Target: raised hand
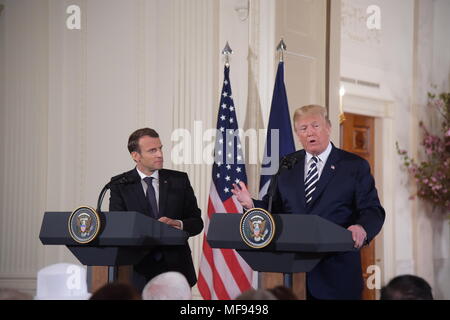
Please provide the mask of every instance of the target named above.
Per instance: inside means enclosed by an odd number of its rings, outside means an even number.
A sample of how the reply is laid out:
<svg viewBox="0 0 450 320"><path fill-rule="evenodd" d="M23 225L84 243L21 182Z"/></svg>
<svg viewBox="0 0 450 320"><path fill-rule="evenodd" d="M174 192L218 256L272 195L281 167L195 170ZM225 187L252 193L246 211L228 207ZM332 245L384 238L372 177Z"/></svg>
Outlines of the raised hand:
<svg viewBox="0 0 450 320"><path fill-rule="evenodd" d="M244 183L241 181L240 183L239 181L239 186L235 184L233 184L233 189L231 189L231 191L236 197L239 203L246 209L250 209L254 207L253 201L249 192Z"/></svg>

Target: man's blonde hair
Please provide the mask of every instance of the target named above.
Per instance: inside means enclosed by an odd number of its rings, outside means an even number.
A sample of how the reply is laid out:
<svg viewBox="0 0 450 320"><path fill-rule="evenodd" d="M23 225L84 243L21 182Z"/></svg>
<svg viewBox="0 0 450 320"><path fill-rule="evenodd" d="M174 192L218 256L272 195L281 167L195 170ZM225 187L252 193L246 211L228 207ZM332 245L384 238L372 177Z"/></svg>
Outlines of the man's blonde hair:
<svg viewBox="0 0 450 320"><path fill-rule="evenodd" d="M324 106L317 105L311 104L313 105L308 105L300 107L295 110L293 118L294 126L295 128L295 125L296 121L302 117L312 115L320 115L325 119L327 123L331 126L331 122L329 120L327 116L327 110Z"/></svg>

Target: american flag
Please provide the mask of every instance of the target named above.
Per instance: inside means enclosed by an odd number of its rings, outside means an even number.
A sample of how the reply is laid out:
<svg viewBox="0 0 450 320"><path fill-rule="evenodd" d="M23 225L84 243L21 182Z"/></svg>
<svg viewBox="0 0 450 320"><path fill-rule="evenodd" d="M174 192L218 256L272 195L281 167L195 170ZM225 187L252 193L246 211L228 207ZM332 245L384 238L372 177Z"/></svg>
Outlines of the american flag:
<svg viewBox="0 0 450 320"><path fill-rule="evenodd" d="M217 122L217 131L214 154L214 161L212 172L212 180L208 202L208 216L205 222L205 232L203 242L203 248L197 285L200 293L205 300L228 300L233 299L241 293L251 288L253 271L234 249L212 249L207 242L206 237L211 216L215 213L235 213L242 212L242 207L235 198L231 191L233 183L243 182L247 185L247 179L242 149L238 133L238 126L229 77L229 66L225 65L224 70L224 78Z"/></svg>

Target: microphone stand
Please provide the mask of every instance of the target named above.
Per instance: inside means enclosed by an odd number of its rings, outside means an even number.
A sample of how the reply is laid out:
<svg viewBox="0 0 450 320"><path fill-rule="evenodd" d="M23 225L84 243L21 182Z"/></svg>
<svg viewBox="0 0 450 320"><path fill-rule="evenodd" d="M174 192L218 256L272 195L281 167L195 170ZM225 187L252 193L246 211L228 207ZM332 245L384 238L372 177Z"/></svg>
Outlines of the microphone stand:
<svg viewBox="0 0 450 320"><path fill-rule="evenodd" d="M134 181L129 179L124 175L126 174L122 174L112 178L111 181L106 184L101 191L97 202L97 213L100 214L101 212L101 205L102 203L107 190L110 189L111 185L120 184L125 184L133 182Z"/></svg>
<svg viewBox="0 0 450 320"><path fill-rule="evenodd" d="M288 158L284 157L281 161L279 168L276 174L272 176L268 191L269 195L268 208L268 212L271 213L273 204L273 199L278 188L278 177L283 169L289 170L294 166L297 161L295 157ZM293 289L293 273L283 273L283 285L288 288Z"/></svg>
<svg viewBox="0 0 450 320"><path fill-rule="evenodd" d="M106 184L102 189L98 198L97 204L97 208L96 210L99 216L102 217L101 206L105 195L107 190L110 189L111 185L116 184L124 184L132 182L126 178L124 174L122 174L118 176L111 179L111 181ZM117 266L112 265L114 266L108 266L108 283L112 283L117 280L117 275L118 271Z"/></svg>
<svg viewBox="0 0 450 320"><path fill-rule="evenodd" d="M271 177L271 181L269 185L269 189L268 192L269 196L268 205L268 212L270 213L272 209L273 203L273 199L275 195L276 191L278 187L278 177L283 169L285 169L289 170L297 163L297 159L293 157L287 158L289 157L285 157L281 160L279 168L276 174Z"/></svg>
<svg viewBox="0 0 450 320"><path fill-rule="evenodd" d="M101 214L101 206L105 195L107 190L110 188L111 183L109 182L104 186L99 195L97 203L97 208L96 210L98 214Z"/></svg>

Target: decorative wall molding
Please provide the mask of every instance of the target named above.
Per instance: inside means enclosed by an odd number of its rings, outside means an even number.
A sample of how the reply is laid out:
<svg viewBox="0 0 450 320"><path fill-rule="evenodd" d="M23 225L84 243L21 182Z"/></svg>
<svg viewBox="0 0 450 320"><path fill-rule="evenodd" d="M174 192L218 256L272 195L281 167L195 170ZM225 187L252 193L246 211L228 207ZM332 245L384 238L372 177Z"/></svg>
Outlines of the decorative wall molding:
<svg viewBox="0 0 450 320"><path fill-rule="evenodd" d="M37 247L41 213L45 209L46 185L47 137L48 91L48 69L49 63L47 53L48 45L48 5L47 1L35 2L17 2L9 1L1 19L6 26L3 40L8 41L8 45L2 46L2 69L7 76L2 84L3 93L0 119L1 129L1 144L0 173L2 177L0 199L0 285L9 286L19 286L32 290L36 269L40 259L40 252ZM33 32L28 32L24 25L28 26Z"/></svg>
<svg viewBox="0 0 450 320"><path fill-rule="evenodd" d="M203 130L214 128L219 104L218 96L219 80L222 76L217 75L218 66L215 62L220 55L220 50L218 44L218 27L215 22L218 15L218 4L208 0L195 0L191 1L177 0L172 2L171 13L173 17L168 28L170 46L165 48L159 48L158 56L162 56L166 53L169 57L173 57L173 65L170 69L167 84L172 95L172 103L168 106L171 110L171 122L170 131L178 129L186 129L190 132L193 143L191 154L193 159L202 153L202 147L206 146L207 141L193 140L197 138L203 139L203 132L197 131L195 124L201 122ZM198 204L202 211L202 218L206 218L210 183L211 185L211 166L204 163L200 164L178 164L170 163L170 148L166 148L166 163L174 169L187 172L196 194ZM189 239L195 268L198 270L202 251L203 239L203 233ZM195 286L194 287L193 298L201 298ZM171 142L169 135L165 144L169 146Z"/></svg>
<svg viewBox="0 0 450 320"><path fill-rule="evenodd" d="M123 2L105 12L101 3L84 0L75 1L81 8L82 30L66 30L65 25L65 9L70 1L32 1L33 9L21 10L31 2L9 1L7 17L3 11L2 22L8 24L8 39L19 39L2 47L2 69L10 76L2 90L6 107L1 109L1 151L5 156L0 159L2 173L0 231L0 286L7 285L33 293L37 271L44 266L59 262L77 262L72 254L63 246L42 246L38 237L44 211L70 211L80 204L93 205L101 188L111 176L129 169L133 165L125 146L128 135L138 127L153 126L159 130L167 147L166 160L167 167L187 171L204 215L206 215L211 170L209 165L175 165L170 162L171 132L177 128L185 128L193 132L194 121L201 120L205 126L214 127L218 103L216 92L218 81L216 57L220 54L217 42L218 3L214 1L204 0L143 1ZM201 253L202 236L189 239L196 267ZM107 209L108 201L104 200L103 209ZM28 27L15 28L17 23ZM22 33L30 28L33 32Z"/></svg>

